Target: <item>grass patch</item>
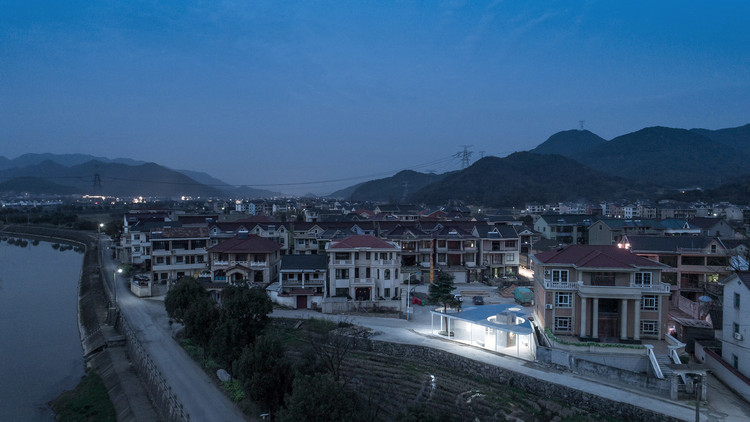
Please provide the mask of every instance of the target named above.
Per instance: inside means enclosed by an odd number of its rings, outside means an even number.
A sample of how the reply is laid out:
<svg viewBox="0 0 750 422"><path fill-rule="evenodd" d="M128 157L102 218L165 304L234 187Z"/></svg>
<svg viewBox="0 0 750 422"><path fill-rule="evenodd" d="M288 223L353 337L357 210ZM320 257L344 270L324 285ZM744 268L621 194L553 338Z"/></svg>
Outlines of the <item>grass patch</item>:
<svg viewBox="0 0 750 422"><path fill-rule="evenodd" d="M98 374L93 370L86 373L74 390L65 392L51 402L51 407L55 411L57 420L62 422L71 421L116 421L116 414L113 406L109 399L106 388Z"/></svg>
<svg viewBox="0 0 750 422"><path fill-rule="evenodd" d="M240 402L246 398L246 394L244 390L240 384L237 380L231 380L222 383L228 394L231 400L236 403Z"/></svg>

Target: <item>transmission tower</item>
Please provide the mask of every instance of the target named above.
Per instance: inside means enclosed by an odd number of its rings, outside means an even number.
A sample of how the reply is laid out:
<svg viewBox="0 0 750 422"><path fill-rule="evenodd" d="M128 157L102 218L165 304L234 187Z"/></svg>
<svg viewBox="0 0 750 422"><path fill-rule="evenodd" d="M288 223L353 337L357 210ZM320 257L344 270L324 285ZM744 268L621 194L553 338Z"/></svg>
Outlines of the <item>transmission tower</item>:
<svg viewBox="0 0 750 422"><path fill-rule="evenodd" d="M93 193L96 194L100 194L102 191L101 179L100 175L98 171L98 166L96 166L95 175L94 173L93 182Z"/></svg>
<svg viewBox="0 0 750 422"><path fill-rule="evenodd" d="M463 148L463 150L458 152L456 156L461 159L461 163L462 169L463 169L467 168L470 164L470 159L473 153L473 152L468 149L469 148L473 146L474 145L461 145L459 146Z"/></svg>
<svg viewBox="0 0 750 422"><path fill-rule="evenodd" d="M584 128L585 120L579 120L579 130L584 130Z"/></svg>

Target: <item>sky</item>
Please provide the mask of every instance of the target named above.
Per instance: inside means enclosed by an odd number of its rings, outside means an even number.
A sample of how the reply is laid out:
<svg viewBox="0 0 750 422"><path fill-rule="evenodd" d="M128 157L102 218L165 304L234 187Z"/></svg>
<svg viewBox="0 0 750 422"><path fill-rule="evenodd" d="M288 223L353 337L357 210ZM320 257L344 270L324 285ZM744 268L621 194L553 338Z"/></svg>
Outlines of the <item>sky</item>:
<svg viewBox="0 0 750 422"><path fill-rule="evenodd" d="M16 1L0 0L0 155L11 158L27 153L78 153L151 161L176 169L200 170L231 184L243 184L296 194L323 193L406 169L440 173L461 168L455 155L467 145L474 161L483 155L503 156L533 148L558 131L583 127L607 139L652 126L717 129L750 124L750 1L650 1L231 1Z"/></svg>

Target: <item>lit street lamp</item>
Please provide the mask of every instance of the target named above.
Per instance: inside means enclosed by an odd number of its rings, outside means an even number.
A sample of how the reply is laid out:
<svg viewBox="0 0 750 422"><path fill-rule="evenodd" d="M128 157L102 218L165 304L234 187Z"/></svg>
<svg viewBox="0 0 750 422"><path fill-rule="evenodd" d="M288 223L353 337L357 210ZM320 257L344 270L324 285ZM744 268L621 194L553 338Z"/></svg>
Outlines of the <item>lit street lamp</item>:
<svg viewBox="0 0 750 422"><path fill-rule="evenodd" d="M104 226L104 223L99 223L98 228L98 234L101 234L101 231Z"/></svg>
<svg viewBox="0 0 750 422"><path fill-rule="evenodd" d="M117 304L117 274L120 274L124 271L120 268L117 268L116 271L113 271L113 283L114 295L114 299L115 307Z"/></svg>

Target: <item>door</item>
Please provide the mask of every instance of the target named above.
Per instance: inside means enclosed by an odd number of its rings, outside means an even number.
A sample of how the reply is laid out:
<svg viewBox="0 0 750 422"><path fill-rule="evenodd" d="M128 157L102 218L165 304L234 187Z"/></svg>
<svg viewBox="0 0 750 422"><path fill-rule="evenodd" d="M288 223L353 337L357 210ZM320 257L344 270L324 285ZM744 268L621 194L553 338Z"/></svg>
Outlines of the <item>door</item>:
<svg viewBox="0 0 750 422"><path fill-rule="evenodd" d="M305 295L301 295L297 296L297 304L296 308L299 309L307 309L307 296Z"/></svg>

